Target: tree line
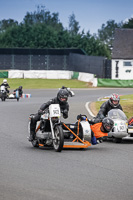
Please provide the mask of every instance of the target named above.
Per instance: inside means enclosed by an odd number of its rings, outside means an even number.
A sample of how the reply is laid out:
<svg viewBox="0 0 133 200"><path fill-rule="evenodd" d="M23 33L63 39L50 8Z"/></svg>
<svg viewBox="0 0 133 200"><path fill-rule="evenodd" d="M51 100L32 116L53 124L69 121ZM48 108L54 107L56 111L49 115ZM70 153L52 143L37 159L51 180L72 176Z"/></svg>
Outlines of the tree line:
<svg viewBox="0 0 133 200"><path fill-rule="evenodd" d="M59 13L51 13L45 9L45 6L38 6L36 11L32 12L27 12L23 19L21 23L13 19L7 19L9 20L4 19L0 21L0 48L19 48L17 47L24 48L80 48L84 50L88 55L99 56L104 56L111 59L111 51L112 43L114 36L114 32L116 28L133 28L133 18L129 19L129 21L124 23L121 22L117 24L114 20L110 20L105 23L107 24L102 24L101 29L99 29L97 34L91 35L89 29L86 34L83 29L80 33L80 27L79 23L76 19L74 12L69 17L69 27L65 29L59 19Z"/></svg>

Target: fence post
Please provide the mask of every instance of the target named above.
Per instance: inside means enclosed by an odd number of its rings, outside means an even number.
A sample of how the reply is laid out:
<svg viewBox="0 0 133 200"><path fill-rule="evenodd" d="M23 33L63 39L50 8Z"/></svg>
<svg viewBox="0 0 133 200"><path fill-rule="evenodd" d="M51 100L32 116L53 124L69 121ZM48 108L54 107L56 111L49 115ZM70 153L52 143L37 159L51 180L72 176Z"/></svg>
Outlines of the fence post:
<svg viewBox="0 0 133 200"><path fill-rule="evenodd" d="M49 55L47 55L47 70L49 70Z"/></svg>
<svg viewBox="0 0 133 200"><path fill-rule="evenodd" d="M29 70L33 69L31 68L32 62L32 57L31 56L33 55L29 55L29 66L30 64L29 69Z"/></svg>
<svg viewBox="0 0 133 200"><path fill-rule="evenodd" d="M63 66L63 70L66 70L66 65L67 67L66 60L66 55L64 55L64 61Z"/></svg>
<svg viewBox="0 0 133 200"><path fill-rule="evenodd" d="M14 55L12 53L12 64L11 62L12 67L10 68L14 69Z"/></svg>

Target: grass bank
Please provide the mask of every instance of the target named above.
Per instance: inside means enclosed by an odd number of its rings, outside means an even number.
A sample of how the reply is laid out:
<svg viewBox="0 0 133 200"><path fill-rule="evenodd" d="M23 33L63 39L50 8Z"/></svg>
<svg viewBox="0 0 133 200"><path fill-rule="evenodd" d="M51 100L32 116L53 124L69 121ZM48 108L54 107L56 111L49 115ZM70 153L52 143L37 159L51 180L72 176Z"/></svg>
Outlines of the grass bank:
<svg viewBox="0 0 133 200"><path fill-rule="evenodd" d="M131 95L124 95L120 97L120 103L122 107L124 112L126 115L128 119L133 116L133 94ZM100 107L104 101L98 101L96 102L93 103L94 110L95 108L95 113L93 114L97 114L97 113L100 108Z"/></svg>
<svg viewBox="0 0 133 200"><path fill-rule="evenodd" d="M61 88L59 87L64 86L72 88L86 88L91 87L88 83L76 80L77 79L68 80L62 79L56 80L58 79L15 79L17 78L13 79L8 79L7 77L8 84L9 84L11 89L14 89L18 87L19 86L23 86L24 89L41 89L45 88L43 89L50 88ZM0 78L0 84L2 83L3 79L4 78Z"/></svg>

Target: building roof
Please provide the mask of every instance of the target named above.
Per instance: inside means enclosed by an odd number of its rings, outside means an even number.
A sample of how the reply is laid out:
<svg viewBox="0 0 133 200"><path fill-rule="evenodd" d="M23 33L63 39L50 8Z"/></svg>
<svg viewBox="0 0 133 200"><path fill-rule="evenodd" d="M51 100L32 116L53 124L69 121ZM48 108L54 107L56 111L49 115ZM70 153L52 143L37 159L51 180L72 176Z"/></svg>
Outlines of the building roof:
<svg viewBox="0 0 133 200"><path fill-rule="evenodd" d="M79 54L86 55L86 53L83 49L69 48L60 48L56 49L58 48L41 49L25 48L0 48L0 54L12 54L16 55L14 54L19 55L69 55L71 53L75 53Z"/></svg>
<svg viewBox="0 0 133 200"><path fill-rule="evenodd" d="M112 59L133 59L133 29L116 29L115 32L113 44L112 55Z"/></svg>

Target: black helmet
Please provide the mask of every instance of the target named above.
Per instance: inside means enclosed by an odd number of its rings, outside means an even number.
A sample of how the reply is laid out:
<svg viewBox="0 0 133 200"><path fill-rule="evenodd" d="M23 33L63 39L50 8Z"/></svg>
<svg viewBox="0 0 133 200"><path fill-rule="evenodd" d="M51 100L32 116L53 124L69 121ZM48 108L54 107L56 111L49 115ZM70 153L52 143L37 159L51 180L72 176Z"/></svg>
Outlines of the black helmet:
<svg viewBox="0 0 133 200"><path fill-rule="evenodd" d="M104 127L105 132L110 132L114 125L114 121L110 118L109 117L105 117L102 121L103 129Z"/></svg>
<svg viewBox="0 0 133 200"><path fill-rule="evenodd" d="M21 86L19 86L19 88L21 91L23 87Z"/></svg>
<svg viewBox="0 0 133 200"><path fill-rule="evenodd" d="M118 94L114 93L113 93L109 99L109 102L112 107L118 107L119 106L120 98ZM116 102L115 104L113 103Z"/></svg>
<svg viewBox="0 0 133 200"><path fill-rule="evenodd" d="M60 89L57 95L58 100L63 103L67 101L68 97L68 91L65 89Z"/></svg>

